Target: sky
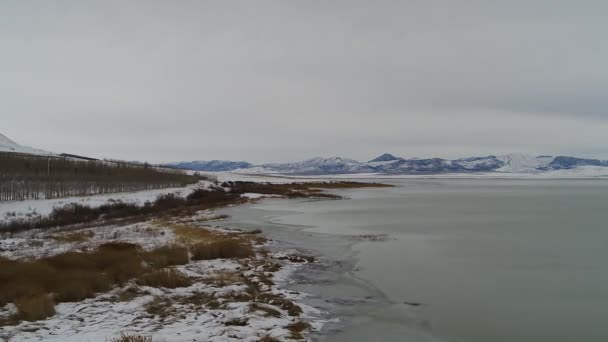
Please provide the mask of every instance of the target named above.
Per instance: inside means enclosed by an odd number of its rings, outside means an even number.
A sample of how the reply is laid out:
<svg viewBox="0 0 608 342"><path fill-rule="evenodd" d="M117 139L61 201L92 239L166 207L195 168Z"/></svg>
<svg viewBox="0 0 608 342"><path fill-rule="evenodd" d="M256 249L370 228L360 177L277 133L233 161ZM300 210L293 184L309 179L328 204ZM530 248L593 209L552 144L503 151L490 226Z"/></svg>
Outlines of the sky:
<svg viewBox="0 0 608 342"><path fill-rule="evenodd" d="M608 159L608 1L516 1L429 0L373 1L36 1L8 0L0 2L0 133L22 144L52 151L99 157L157 162L218 159L245 160L256 163L288 161L320 156L338 156L367 160L387 152L403 157L433 157L454 158L516 152L534 154L570 155Z"/></svg>

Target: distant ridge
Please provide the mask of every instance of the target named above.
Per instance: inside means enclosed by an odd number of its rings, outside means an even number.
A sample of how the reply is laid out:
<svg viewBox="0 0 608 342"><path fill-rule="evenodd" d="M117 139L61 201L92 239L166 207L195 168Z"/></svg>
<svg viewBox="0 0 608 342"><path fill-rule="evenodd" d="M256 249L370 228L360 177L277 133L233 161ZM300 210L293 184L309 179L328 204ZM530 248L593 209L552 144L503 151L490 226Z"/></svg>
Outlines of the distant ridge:
<svg viewBox="0 0 608 342"><path fill-rule="evenodd" d="M367 162L360 162L352 159L339 157L318 157L294 162L274 163L255 165L246 162L218 161L198 161L166 164L166 166L202 171L235 171L247 173L259 173L305 175L373 174L400 175L463 173L479 173L483 172L504 173L532 173L536 174L556 170L571 170L583 167L608 167L608 161L561 156L554 157L545 155L534 156L518 153L496 156L492 155L481 157L462 158L451 160L439 158L421 158L403 159L387 152Z"/></svg>
<svg viewBox="0 0 608 342"><path fill-rule="evenodd" d="M212 172L227 171L231 171L239 169L245 169L253 167L253 165L247 162L241 161L232 161L212 160L210 161L202 161L180 162L164 164L163 166L181 169L184 169L198 171L208 171Z"/></svg>

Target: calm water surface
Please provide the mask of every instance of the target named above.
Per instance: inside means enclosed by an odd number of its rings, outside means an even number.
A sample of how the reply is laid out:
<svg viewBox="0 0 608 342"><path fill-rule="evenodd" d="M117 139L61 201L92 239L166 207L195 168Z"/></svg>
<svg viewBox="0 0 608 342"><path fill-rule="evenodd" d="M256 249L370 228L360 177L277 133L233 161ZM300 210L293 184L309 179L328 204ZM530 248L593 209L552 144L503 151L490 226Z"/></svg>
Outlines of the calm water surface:
<svg viewBox="0 0 608 342"><path fill-rule="evenodd" d="M342 201L267 200L253 205L227 210L232 217L226 224L266 228L272 238L323 257L324 264L311 266L298 276L292 287L313 294L310 302L341 318L339 323L331 324L318 339L325 342L360 341L410 341L533 342L608 341L608 180L544 180L415 179L392 181L394 188L346 190L339 193L351 199ZM361 234L381 236L381 241L367 241Z"/></svg>

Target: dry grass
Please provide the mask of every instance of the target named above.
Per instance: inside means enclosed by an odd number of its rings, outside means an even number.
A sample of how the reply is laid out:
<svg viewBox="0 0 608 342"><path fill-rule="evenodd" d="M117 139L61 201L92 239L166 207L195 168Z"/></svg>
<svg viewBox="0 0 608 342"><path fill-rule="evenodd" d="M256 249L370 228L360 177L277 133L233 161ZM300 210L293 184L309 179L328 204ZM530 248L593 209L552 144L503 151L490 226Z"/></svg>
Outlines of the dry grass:
<svg viewBox="0 0 608 342"><path fill-rule="evenodd" d="M132 300L138 297L149 294L149 292L140 290L137 286L129 286L121 291L115 296L111 299L114 302L127 302Z"/></svg>
<svg viewBox="0 0 608 342"><path fill-rule="evenodd" d="M255 312L259 311L263 312L266 317L280 317L282 313L278 310L272 307L266 305L262 305L258 303L250 303L249 308L250 312Z"/></svg>
<svg viewBox="0 0 608 342"><path fill-rule="evenodd" d="M311 324L302 321L298 321L287 326L287 328L291 333L291 337L295 339L302 339L304 338L302 334L302 332L311 328Z"/></svg>
<svg viewBox="0 0 608 342"><path fill-rule="evenodd" d="M152 337L133 334L126 334L122 333L119 337L114 338L109 342L152 342Z"/></svg>
<svg viewBox="0 0 608 342"><path fill-rule="evenodd" d="M198 227L193 225L172 223L166 223L160 222L159 224L170 227L173 231L176 236L177 242L183 244L190 244L199 242L204 241L212 241L218 238L220 235L213 232L207 229Z"/></svg>
<svg viewBox="0 0 608 342"><path fill-rule="evenodd" d="M43 294L39 294L33 296L23 297L16 300L15 303L18 309L18 313L15 318L19 320L34 321L41 320L54 315L55 313L53 300L49 295Z"/></svg>
<svg viewBox="0 0 608 342"><path fill-rule="evenodd" d="M218 272L211 277L210 280L211 283L219 287L241 283L243 283L243 278L239 275L233 272Z"/></svg>
<svg viewBox="0 0 608 342"><path fill-rule="evenodd" d="M270 293L261 293L255 297L255 300L260 303L269 304L278 307L287 312L289 316L300 316L303 312L300 306L296 305L293 301L286 299L278 295Z"/></svg>
<svg viewBox="0 0 608 342"><path fill-rule="evenodd" d="M188 251L186 248L178 246L163 246L151 251L145 252L143 255L144 260L150 265L155 268L162 268L170 266L187 264L189 261Z"/></svg>
<svg viewBox="0 0 608 342"><path fill-rule="evenodd" d="M178 271L174 270L157 270L152 272L144 274L137 279L137 284L144 286L156 287L173 288L186 287L192 285L192 280L182 273Z"/></svg>
<svg viewBox="0 0 608 342"><path fill-rule="evenodd" d="M233 318L224 322L224 325L229 326L247 326L249 321L248 320L247 318Z"/></svg>
<svg viewBox="0 0 608 342"><path fill-rule="evenodd" d="M169 298L165 297L155 297L153 301L147 304L146 304L145 308L147 313L153 315L162 317L166 317L175 314L177 310L173 306L173 300Z"/></svg>
<svg viewBox="0 0 608 342"><path fill-rule="evenodd" d="M254 255L253 249L248 241L242 239L232 238L226 238L206 243L199 243L191 247L192 258L195 260L207 260L231 258L247 258Z"/></svg>
<svg viewBox="0 0 608 342"><path fill-rule="evenodd" d="M275 338L270 335L264 335L266 336L262 336L258 341L259 342L278 342L281 341Z"/></svg>
<svg viewBox="0 0 608 342"><path fill-rule="evenodd" d="M40 303L51 294L56 302L74 302L93 297L97 294L107 291L116 285L123 285L134 278L141 285L172 288L188 286L192 284L189 278L174 270L166 270L165 266L188 263L187 249L180 247L163 247L150 251L144 251L137 245L121 242L101 244L95 251L85 253L71 252L33 261L14 261L0 257L0 307L8 303L22 303L17 305L19 312L15 319L36 319L53 313ZM41 311L45 314L36 314Z"/></svg>

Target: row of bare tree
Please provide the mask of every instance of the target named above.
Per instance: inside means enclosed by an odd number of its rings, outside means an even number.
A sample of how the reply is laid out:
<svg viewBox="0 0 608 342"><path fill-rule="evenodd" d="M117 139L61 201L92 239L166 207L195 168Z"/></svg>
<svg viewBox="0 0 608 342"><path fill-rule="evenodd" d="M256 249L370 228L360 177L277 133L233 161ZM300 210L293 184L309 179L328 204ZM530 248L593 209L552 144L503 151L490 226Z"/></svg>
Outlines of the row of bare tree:
<svg viewBox="0 0 608 342"><path fill-rule="evenodd" d="M83 196L164 188L171 187L178 187L197 182L200 178L195 175L188 175L185 171L162 169L153 167L148 164L136 164L124 162L112 161L82 160L51 156L41 156L4 152L0 152L0 201L8 201L46 198L47 199L74 196Z"/></svg>

